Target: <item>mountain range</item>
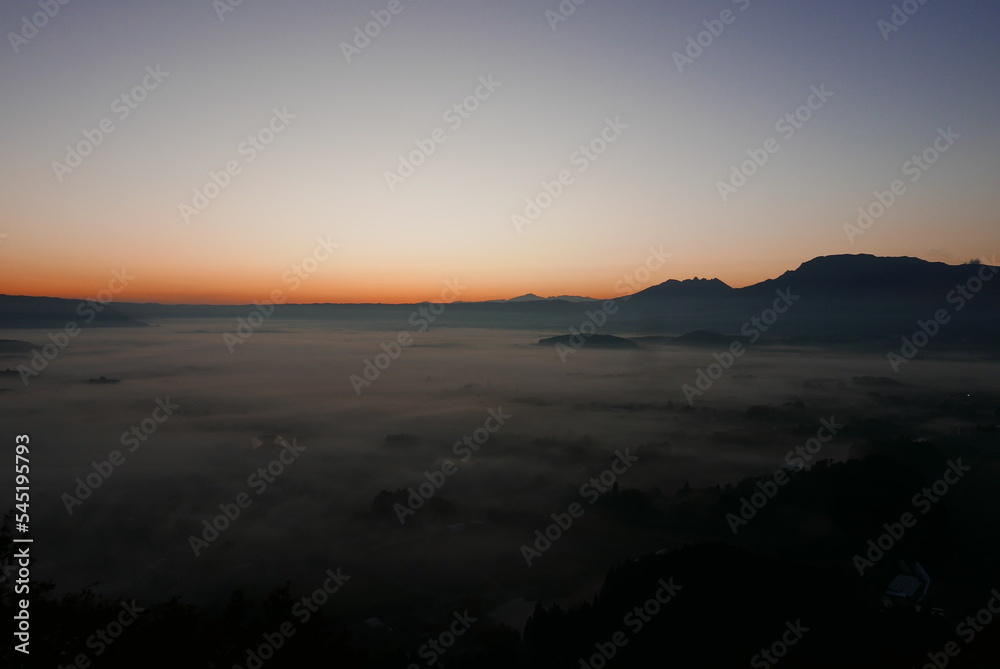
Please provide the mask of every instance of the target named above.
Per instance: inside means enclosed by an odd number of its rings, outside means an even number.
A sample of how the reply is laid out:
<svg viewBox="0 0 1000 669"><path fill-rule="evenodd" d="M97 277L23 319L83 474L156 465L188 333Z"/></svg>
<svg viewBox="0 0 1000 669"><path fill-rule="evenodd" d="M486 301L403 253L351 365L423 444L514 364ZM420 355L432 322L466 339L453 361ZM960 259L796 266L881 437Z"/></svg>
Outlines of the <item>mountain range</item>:
<svg viewBox="0 0 1000 669"><path fill-rule="evenodd" d="M653 335L678 335L698 330L738 335L754 318L773 317L767 312L783 294L786 308L764 331L766 336L824 338L904 336L915 332L921 323L940 316L942 340L1000 342L1000 281L991 281L1000 268L982 264L951 265L909 257L882 257L864 254L820 256L772 279L736 289L717 279L670 280L615 299L612 311L603 312L607 300L575 296L541 297L532 293L506 300L451 303L428 327L481 327L542 330L564 333L590 320L602 334L629 333ZM29 328L61 328L71 321L83 326L141 326L172 318L244 318L257 308L253 305L167 305L148 303L115 303L98 310L90 303L67 299L0 295L0 329ZM350 323L352 327L380 329L413 329L418 304L279 304L270 319L330 320Z"/></svg>
<svg viewBox="0 0 1000 669"><path fill-rule="evenodd" d="M549 297L541 297L533 293L529 293L523 295L507 299L489 300L486 302L495 303L509 303L522 302L551 301L560 300L570 302L582 302L597 301L598 298L565 295Z"/></svg>

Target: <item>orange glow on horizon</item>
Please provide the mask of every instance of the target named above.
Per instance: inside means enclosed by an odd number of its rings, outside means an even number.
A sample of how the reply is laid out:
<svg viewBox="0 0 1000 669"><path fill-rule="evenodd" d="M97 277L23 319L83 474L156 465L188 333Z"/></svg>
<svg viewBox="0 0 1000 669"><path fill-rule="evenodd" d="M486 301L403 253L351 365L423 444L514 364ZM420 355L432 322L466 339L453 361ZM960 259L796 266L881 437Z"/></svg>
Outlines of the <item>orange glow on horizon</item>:
<svg viewBox="0 0 1000 669"><path fill-rule="evenodd" d="M113 295L112 302L208 305L241 305L274 300L272 293L279 290L278 303L303 304L329 303L350 304L370 303L393 304L451 301L472 302L509 299L530 293L543 297L566 295L610 299L627 295L609 290L607 282L595 284L592 290L563 284L506 287L495 285L470 287L453 300L441 300L441 289L417 287L386 287L382 290L343 287L326 289L319 286L313 289L300 288L294 291L262 284L255 286L243 282L239 288L206 290L193 285L193 281L173 281L162 284L162 288L127 288ZM101 289L81 290L79 281L72 284L49 282L21 282L4 280L1 294L81 300L102 298ZM639 289L656 285L674 277L668 277Z"/></svg>
<svg viewBox="0 0 1000 669"><path fill-rule="evenodd" d="M504 279L513 272L481 267L484 277L478 284L471 276L430 273L426 268L411 273L398 268L375 276L343 270L335 275L316 274L294 284L279 272L262 271L251 277L248 273L219 268L208 271L194 267L166 267L162 265L141 270L136 267L96 268L65 264L41 277L32 271L28 261L15 258L0 276L0 294L85 300L111 296L113 302L219 305L236 305L275 300L297 304L331 303L353 304L362 303L405 304L433 302L504 300L530 293L543 297L566 295L608 299L619 297L674 279L712 278L711 272L694 272L692 266L665 267L652 274L646 283L634 283L634 289L622 290L621 278L633 273L627 268L604 268L602 272L580 277L547 274ZM784 268L778 268L769 275L760 268L746 268L743 272L729 271L745 279L736 283L719 277L732 287L741 287L780 275ZM444 292L450 277L463 285L457 296ZM126 273L127 282L122 288L114 276Z"/></svg>

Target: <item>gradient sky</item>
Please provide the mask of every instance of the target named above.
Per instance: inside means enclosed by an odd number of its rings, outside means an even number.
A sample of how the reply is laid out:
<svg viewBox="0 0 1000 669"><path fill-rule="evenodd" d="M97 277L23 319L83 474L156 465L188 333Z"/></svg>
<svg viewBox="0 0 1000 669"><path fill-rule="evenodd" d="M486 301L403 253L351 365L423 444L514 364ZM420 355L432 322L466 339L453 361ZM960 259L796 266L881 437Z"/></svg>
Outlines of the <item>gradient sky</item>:
<svg viewBox="0 0 1000 669"><path fill-rule="evenodd" d="M738 287L777 275L815 256L842 253L915 256L954 264L1000 251L999 129L1000 5L985 1L927 2L886 40L876 22L892 15L891 1L587 1L553 31L544 11L558 9L558 0L464 1L402 0L402 11L348 63L341 49L389 0L356 3L245 0L221 19L210 0L176 3L72 0L15 51L10 34L40 9L36 1L8 0L1 8L0 86L3 92L0 225L0 293L92 297L123 267L135 277L115 300L220 303L262 300L278 288L293 302L405 302L439 298L445 281L456 278L467 287L458 299L492 299L526 293L613 296L615 282L645 262L653 245L672 255L649 282L708 275ZM575 179L538 219L518 233L510 218L564 169ZM391 191L384 175L438 127L448 137L411 177ZM771 136L781 148L725 202L716 185ZM232 159L242 170L201 213L185 222L178 208ZM907 189L872 227L851 241L843 228L897 178ZM728 8L736 19L681 73L672 55ZM961 136L915 183L903 174L903 163L933 144L938 128L950 128ZM629 126L584 173L570 161L574 150L599 136L609 116ZM115 127L61 183L52 166L107 117ZM787 141L774 126L822 84L834 95ZM276 107L295 117L251 163L237 147L268 124ZM443 117L444 111L475 92L480 76L501 84L456 130ZM112 105L157 66L169 75L123 120ZM319 236L339 246L298 288L281 277L315 250Z"/></svg>

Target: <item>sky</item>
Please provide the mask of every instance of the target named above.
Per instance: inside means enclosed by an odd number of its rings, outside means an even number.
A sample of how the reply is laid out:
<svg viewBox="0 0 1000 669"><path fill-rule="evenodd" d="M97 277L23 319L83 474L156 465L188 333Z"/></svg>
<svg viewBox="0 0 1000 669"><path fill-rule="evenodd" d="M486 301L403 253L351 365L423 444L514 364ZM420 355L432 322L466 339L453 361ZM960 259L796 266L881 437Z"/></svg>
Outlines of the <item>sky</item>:
<svg viewBox="0 0 1000 669"><path fill-rule="evenodd" d="M934 2L748 0L608 2L407 0L362 2L193 0L181 3L9 0L0 9L0 88L3 92L0 170L0 293L84 298L113 285L116 300L174 303L246 303L279 293L288 302L401 302L508 298L520 294L614 296L616 282L647 265L653 248L670 257L650 273L649 282L715 276L736 287L774 277L816 256L846 253L913 256L954 264L1000 251L998 95L1000 5L980 1ZM859 208L875 215L858 226Z"/></svg>

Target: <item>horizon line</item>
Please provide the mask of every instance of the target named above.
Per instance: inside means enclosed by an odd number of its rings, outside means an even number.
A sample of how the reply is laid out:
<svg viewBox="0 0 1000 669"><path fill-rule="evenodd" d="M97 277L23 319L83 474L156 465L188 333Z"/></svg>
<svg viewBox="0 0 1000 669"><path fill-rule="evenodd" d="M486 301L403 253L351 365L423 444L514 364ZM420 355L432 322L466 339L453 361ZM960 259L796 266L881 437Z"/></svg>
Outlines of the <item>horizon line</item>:
<svg viewBox="0 0 1000 669"><path fill-rule="evenodd" d="M974 258L957 264L928 260L915 256L882 256L869 253L843 253L816 256L800 263L796 268L768 278L741 286L731 285L717 277L707 277L669 278L657 283L637 288L634 292L605 297L596 297L565 293L546 297L532 291L507 298L486 298L475 300L454 300L449 302L437 301L431 299L414 301L391 302L377 301L325 301L293 302L266 300L203 302L180 301L148 299L112 300L105 302L83 297L52 294L14 294L0 293L0 297L16 297L78 301L84 303L93 301L104 304L169 306L176 307L212 307L251 306L258 302L269 304L295 306L404 306L426 304L470 304L507 303L527 295L535 295L538 300L525 300L520 303L535 301L554 301L563 296L577 298L581 300L598 302L621 299L673 281L682 283L690 281L716 281L734 290L741 290L777 279L785 273L799 269L805 264L821 259L843 257L867 257L883 259L913 259L929 264L939 264L957 268L975 262L993 267L1000 266L984 262L985 258ZM558 301L573 303L570 299Z"/></svg>

